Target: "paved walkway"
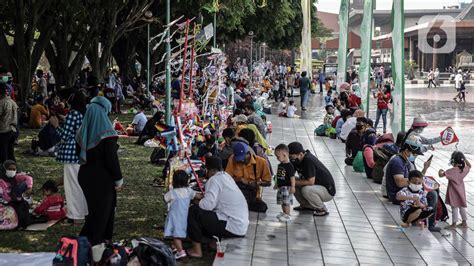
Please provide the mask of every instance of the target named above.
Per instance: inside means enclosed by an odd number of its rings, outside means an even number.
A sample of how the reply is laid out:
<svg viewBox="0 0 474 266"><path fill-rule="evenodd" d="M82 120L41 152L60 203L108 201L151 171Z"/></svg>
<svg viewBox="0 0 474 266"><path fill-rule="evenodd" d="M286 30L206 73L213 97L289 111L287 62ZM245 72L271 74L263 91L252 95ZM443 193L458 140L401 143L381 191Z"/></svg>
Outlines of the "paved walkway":
<svg viewBox="0 0 474 266"><path fill-rule="evenodd" d="M276 193L271 187L265 188L263 197L270 207L266 214L250 213L251 220L247 235L244 239L231 239L224 242L227 248L223 262L215 261L216 265L320 265L341 264L352 265L373 264L397 265L401 264L416 265L469 265L474 263L474 222L470 222L471 228L453 231L448 235L434 233L414 227L405 229L399 227L399 219L398 206L390 204L381 195L379 185L366 178L364 174L356 173L344 164L344 146L340 141L314 136L313 131L321 121L281 118L269 115L269 119L273 124L273 133L267 137L270 145L275 146L281 143L300 142L320 159L331 171L335 180L337 191L335 198L327 204L331 215L324 217L313 217L311 213L292 211L295 220L290 224L282 224L275 218L281 207L276 204ZM449 152L436 151L429 174L435 176L439 168L448 168ZM465 181L469 204L468 211L470 216L474 215L474 174L470 174ZM443 200L447 183L445 179L440 180ZM417 160L420 165L430 156L426 156ZM272 164L276 168L277 162L275 157L270 157ZM441 227L448 225L442 222Z"/></svg>

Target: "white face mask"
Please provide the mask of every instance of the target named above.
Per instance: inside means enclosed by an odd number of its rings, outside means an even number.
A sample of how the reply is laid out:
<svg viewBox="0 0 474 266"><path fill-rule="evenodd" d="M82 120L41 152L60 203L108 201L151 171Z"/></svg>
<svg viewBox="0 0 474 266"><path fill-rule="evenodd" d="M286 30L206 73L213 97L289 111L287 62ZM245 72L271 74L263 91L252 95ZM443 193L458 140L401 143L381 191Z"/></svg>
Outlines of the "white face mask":
<svg viewBox="0 0 474 266"><path fill-rule="evenodd" d="M17 172L16 170L6 170L6 174L5 172L6 177L11 178L15 177Z"/></svg>
<svg viewBox="0 0 474 266"><path fill-rule="evenodd" d="M413 191L419 191L423 188L422 184L417 185L415 184L409 184L409 188Z"/></svg>

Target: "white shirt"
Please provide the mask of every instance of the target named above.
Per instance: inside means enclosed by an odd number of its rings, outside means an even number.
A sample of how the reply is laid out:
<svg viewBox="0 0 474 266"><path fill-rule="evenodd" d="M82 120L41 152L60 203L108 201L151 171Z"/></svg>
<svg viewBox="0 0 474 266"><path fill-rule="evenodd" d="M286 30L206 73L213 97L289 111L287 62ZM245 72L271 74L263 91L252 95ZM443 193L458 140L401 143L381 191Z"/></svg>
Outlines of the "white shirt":
<svg viewBox="0 0 474 266"><path fill-rule="evenodd" d="M287 107L287 117L292 118L293 118L295 113L297 109L295 106L291 105Z"/></svg>
<svg viewBox="0 0 474 266"><path fill-rule="evenodd" d="M346 140L349 134L356 125L357 121L357 118L355 117L350 117L343 125L341 129L340 137L342 140Z"/></svg>
<svg viewBox="0 0 474 266"><path fill-rule="evenodd" d="M245 235L247 231L249 223L249 213L247 203L242 193L231 176L225 172L223 171L217 173L208 180L205 187L205 197L199 202L199 206L201 209L215 212L219 220L228 222L225 229L230 232L236 235L241 236Z"/></svg>
<svg viewBox="0 0 474 266"><path fill-rule="evenodd" d="M458 73L457 75L456 73L455 80L455 85L456 89L457 89L461 88L461 83L463 79L463 78L462 74Z"/></svg>
<svg viewBox="0 0 474 266"><path fill-rule="evenodd" d="M286 113L286 103L284 102L280 102L279 106L278 107L277 112L278 114L285 113Z"/></svg>
<svg viewBox="0 0 474 266"><path fill-rule="evenodd" d="M140 112L136 114L132 122L133 125L136 125L137 130L141 132L144 128L147 122L147 119L144 113L142 112Z"/></svg>

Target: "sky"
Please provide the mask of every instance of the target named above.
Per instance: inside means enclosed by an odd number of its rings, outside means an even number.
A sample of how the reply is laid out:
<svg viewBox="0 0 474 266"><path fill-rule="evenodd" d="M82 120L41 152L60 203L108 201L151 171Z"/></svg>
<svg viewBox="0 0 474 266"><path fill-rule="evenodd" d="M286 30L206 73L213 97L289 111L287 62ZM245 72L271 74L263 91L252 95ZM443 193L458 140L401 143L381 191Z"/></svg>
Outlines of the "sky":
<svg viewBox="0 0 474 266"><path fill-rule="evenodd" d="M445 6L457 5L461 2L471 2L471 0L405 0L405 9L433 9L442 8ZM340 0L318 0L318 2L316 5L319 11L334 13L338 13L340 4ZM376 0L376 8L381 9L390 10L392 5L392 0Z"/></svg>

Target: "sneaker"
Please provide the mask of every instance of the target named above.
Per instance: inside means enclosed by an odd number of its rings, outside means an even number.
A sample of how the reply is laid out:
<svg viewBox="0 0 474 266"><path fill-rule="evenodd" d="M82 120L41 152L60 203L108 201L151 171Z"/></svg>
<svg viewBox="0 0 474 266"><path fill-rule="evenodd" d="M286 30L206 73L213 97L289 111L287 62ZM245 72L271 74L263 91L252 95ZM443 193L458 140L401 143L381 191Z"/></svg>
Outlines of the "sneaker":
<svg viewBox="0 0 474 266"><path fill-rule="evenodd" d="M291 215L284 214L282 215L278 218L280 222L289 223L293 220L292 219Z"/></svg>
<svg viewBox="0 0 474 266"><path fill-rule="evenodd" d="M275 217L278 219L280 219L281 216L285 215L285 213L281 212Z"/></svg>
<svg viewBox="0 0 474 266"><path fill-rule="evenodd" d="M441 228L436 226L432 226L428 228L430 232L441 232Z"/></svg>
<svg viewBox="0 0 474 266"><path fill-rule="evenodd" d="M180 251L177 251L175 254L175 259L177 260L182 258L187 257L186 251L184 249Z"/></svg>
<svg viewBox="0 0 474 266"><path fill-rule="evenodd" d="M325 216L329 214L329 212L327 210L323 209L317 209L313 212L313 216Z"/></svg>

